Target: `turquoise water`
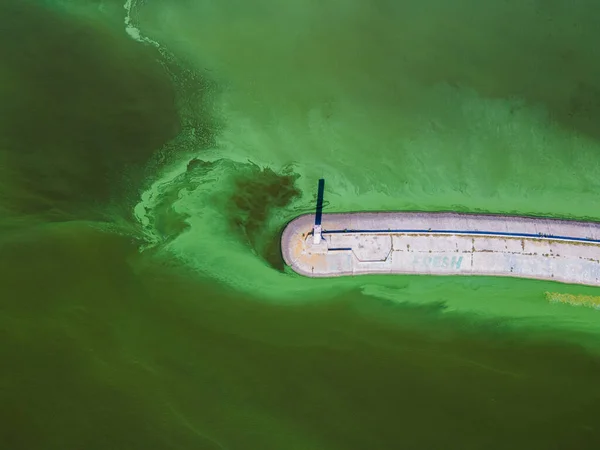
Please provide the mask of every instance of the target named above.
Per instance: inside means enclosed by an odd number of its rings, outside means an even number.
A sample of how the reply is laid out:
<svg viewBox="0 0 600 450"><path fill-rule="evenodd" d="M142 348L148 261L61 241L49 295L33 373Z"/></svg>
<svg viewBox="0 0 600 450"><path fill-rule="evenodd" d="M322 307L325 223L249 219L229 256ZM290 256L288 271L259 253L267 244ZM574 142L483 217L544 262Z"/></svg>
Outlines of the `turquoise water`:
<svg viewBox="0 0 600 450"><path fill-rule="evenodd" d="M599 402L598 310L548 302L545 292L600 296L599 289L536 281L476 277L374 276L329 280L303 279L283 266L278 246L279 233L287 221L314 208L317 178L326 178L325 211L446 210L540 215L596 220L600 146L596 123L600 116L598 38L593 3L478 2L300 1L78 1L6 2L0 7L3 59L0 75L0 213L0 353L3 357L1 434L8 448L394 449L399 448L598 448L600 434L594 419Z"/></svg>

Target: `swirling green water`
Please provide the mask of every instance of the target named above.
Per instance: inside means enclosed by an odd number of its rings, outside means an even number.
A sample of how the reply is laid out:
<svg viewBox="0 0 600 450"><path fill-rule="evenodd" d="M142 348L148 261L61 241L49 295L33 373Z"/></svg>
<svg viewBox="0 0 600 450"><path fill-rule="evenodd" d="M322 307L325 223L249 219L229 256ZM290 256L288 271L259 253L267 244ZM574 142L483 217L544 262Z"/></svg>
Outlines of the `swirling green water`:
<svg viewBox="0 0 600 450"><path fill-rule="evenodd" d="M405 2L353 0L325 2L259 0L254 2L196 0L127 2L63 2L5 2L0 9L3 61L0 71L0 186L0 280L2 435L9 448L205 448L209 449L596 448L600 437L594 418L599 399L597 345L600 317L595 309L547 303L545 291L599 296L597 289L526 280L449 277L369 277L311 281L285 270L278 249L279 232L288 220L314 207L316 179L326 178L326 211L371 210L461 210L598 219L600 86L595 8L591 2Z"/></svg>

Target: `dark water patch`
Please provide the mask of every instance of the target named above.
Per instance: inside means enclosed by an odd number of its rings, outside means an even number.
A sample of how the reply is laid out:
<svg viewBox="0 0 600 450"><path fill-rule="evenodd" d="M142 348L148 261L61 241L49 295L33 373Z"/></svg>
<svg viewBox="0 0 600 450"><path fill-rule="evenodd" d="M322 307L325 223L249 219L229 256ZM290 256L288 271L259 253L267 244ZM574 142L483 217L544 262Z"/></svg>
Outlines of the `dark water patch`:
<svg viewBox="0 0 600 450"><path fill-rule="evenodd" d="M398 61L402 61L402 70L413 72L420 81L433 84L442 82L471 87L484 96L501 99L515 97L523 99L530 105L543 105L551 117L569 130L575 130L597 139L600 138L600 100L600 51L597 45L600 35L595 18L598 13L598 4L592 0L580 0L567 4L560 2L543 2L527 3L509 0L488 5L475 1L467 0L458 5L445 5L429 2L426 21L409 42L424 40L428 55L412 55L412 45L398 44ZM426 11L409 3L397 8L405 13L398 26L398 35L415 33L410 22Z"/></svg>
<svg viewBox="0 0 600 450"><path fill-rule="evenodd" d="M569 98L568 103L564 109L557 112L558 119L572 125L573 128L578 129L596 138L600 138L600 83L594 85L579 80L576 84Z"/></svg>
<svg viewBox="0 0 600 450"><path fill-rule="evenodd" d="M163 394L160 377L140 362L140 353L131 351L149 330L142 326L145 294L130 262L137 258L136 247L125 238L98 232L85 226L70 224L29 230L0 244L0 352L4 367L10 367L0 378L0 396L2 403L0 434L4 446L14 449L109 448L187 448L194 444L202 449L202 442L183 425L173 425L179 421L172 417Z"/></svg>
<svg viewBox="0 0 600 450"><path fill-rule="evenodd" d="M187 167L187 172L191 172L199 170L205 170L213 168L215 164L214 162L206 161L204 161L198 158L193 158L188 162Z"/></svg>
<svg viewBox="0 0 600 450"><path fill-rule="evenodd" d="M237 293L208 283L159 255L139 254L128 240L70 224L23 234L0 248L0 350L6 370L0 379L2 438L12 449L107 448L174 448L287 449L320 448L335 449L396 448L400 443L410 448L552 448L594 449L600 438L594 419L600 400L598 359L576 346L555 340L531 340L526 333L489 332L464 318L444 319L438 310L389 305L369 316L356 307L374 300L350 292L336 299L304 305L267 304L240 298Z"/></svg>
<svg viewBox="0 0 600 450"><path fill-rule="evenodd" d="M0 75L8 81L0 91L0 135L2 139L3 165L13 174L6 189L11 197L9 204L10 209L20 214L48 214L53 209L72 212L89 208L91 202L104 204L127 188L140 182L142 177L134 168L146 162L154 152L179 131L179 124L173 89L166 72L157 61L156 51L134 42L124 33L117 34L96 21L57 13L29 2L6 1L0 5L0 52L4 56Z"/></svg>
<svg viewBox="0 0 600 450"><path fill-rule="evenodd" d="M282 255L281 240L281 236L283 232L284 227L281 227L281 229L277 230L268 237L262 251L262 255L269 265L273 268L280 272L284 272L286 265Z"/></svg>
<svg viewBox="0 0 600 450"><path fill-rule="evenodd" d="M276 269L283 270L284 266L279 245L280 234L271 229L268 222L274 212L289 205L292 201L300 196L302 192L294 185L299 176L295 174L278 174L268 168L261 168L254 166L248 172L235 180L235 189L227 207L229 221L234 230L241 235L252 248Z"/></svg>

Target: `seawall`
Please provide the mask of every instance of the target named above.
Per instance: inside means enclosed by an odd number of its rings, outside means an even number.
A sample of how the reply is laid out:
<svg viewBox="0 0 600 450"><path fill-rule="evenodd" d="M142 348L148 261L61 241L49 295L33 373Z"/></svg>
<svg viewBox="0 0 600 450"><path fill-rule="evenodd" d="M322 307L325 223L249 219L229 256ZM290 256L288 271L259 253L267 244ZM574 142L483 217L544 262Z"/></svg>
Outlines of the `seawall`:
<svg viewBox="0 0 600 450"><path fill-rule="evenodd" d="M292 220L283 231L281 243L284 261L297 273L310 277L329 277L368 274L487 275L542 279L568 283L600 286L600 223L510 216L451 213L429 213L387 212L383 213L355 213L323 214L321 220L321 238L314 239L313 230L315 214L307 214Z"/></svg>

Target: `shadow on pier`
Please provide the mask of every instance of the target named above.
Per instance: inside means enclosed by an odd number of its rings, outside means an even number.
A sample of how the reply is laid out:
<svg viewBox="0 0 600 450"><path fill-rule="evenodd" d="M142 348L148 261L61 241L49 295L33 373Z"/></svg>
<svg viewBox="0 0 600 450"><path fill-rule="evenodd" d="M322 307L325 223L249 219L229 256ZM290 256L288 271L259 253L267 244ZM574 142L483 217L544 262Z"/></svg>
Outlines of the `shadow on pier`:
<svg viewBox="0 0 600 450"><path fill-rule="evenodd" d="M322 217L323 205L324 193L325 179L319 179L318 186L317 199L316 208L315 221L315 225L321 225Z"/></svg>

